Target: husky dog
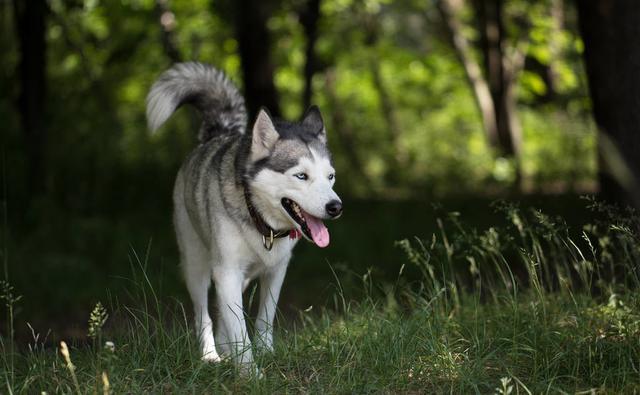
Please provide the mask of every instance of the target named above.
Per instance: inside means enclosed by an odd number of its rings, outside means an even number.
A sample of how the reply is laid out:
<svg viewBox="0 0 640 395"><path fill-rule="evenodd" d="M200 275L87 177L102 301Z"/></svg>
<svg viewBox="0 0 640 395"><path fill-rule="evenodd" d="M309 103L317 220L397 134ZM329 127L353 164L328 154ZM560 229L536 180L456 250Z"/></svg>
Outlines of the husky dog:
<svg viewBox="0 0 640 395"><path fill-rule="evenodd" d="M335 172L327 146L326 131L318 107L311 106L299 122L288 122L272 118L265 108L260 110L251 128L247 129L247 116L243 98L230 80L220 71L205 64L190 62L177 64L162 74L152 87L147 98L147 118L150 131L155 131L183 104L191 104L202 114L202 122L198 134L199 143L186 159L178 173L174 189L174 222L184 276L195 309L195 327L201 347L203 360L220 361L220 354L234 356L241 367L253 363L251 347L246 328L242 294L251 280L258 278L260 283L259 304L254 340L259 346L269 351L273 349L272 327L279 295L293 247L302 236L322 248L330 244L329 232L321 220L337 218L342 214L342 202L333 190ZM212 279L215 285L219 317L214 340L212 322L208 310L208 291Z"/></svg>

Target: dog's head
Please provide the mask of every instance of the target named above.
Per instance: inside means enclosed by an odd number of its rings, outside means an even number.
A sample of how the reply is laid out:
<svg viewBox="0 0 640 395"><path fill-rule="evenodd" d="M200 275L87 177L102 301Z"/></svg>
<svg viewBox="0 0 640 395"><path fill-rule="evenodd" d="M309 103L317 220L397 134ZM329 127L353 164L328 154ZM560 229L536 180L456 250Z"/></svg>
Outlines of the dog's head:
<svg viewBox="0 0 640 395"><path fill-rule="evenodd" d="M254 204L267 223L274 228L296 228L309 240L321 247L326 247L329 243L329 232L321 220L338 218L342 213L342 202L333 189L335 174L327 144L326 130L319 109L315 106L311 106L299 122L288 122L272 119L266 110L261 109L252 128L246 179Z"/></svg>

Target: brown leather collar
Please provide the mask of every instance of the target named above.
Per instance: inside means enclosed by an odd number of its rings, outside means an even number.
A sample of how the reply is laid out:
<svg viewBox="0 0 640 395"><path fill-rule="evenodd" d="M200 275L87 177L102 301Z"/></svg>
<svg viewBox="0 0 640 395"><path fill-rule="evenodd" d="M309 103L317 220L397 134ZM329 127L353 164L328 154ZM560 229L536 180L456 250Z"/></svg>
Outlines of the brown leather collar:
<svg viewBox="0 0 640 395"><path fill-rule="evenodd" d="M291 231L290 229L280 230L275 230L268 225L252 204L250 194L246 186L244 186L244 194L247 208L257 230L262 236L263 246L269 251L272 249L275 238L280 238L288 236Z"/></svg>

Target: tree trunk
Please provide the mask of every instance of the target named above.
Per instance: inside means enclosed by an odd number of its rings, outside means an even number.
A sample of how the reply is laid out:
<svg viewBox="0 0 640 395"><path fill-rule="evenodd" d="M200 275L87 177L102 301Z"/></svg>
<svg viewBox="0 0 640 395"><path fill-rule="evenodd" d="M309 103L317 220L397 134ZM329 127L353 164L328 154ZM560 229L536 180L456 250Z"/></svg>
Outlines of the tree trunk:
<svg viewBox="0 0 640 395"><path fill-rule="evenodd" d="M507 68L508 60L504 50L506 38L502 15L504 5L502 0L475 0L474 4L478 19L478 28L480 35L480 45L483 56L484 68L494 106L497 136L497 147L502 155L509 157L517 157L519 153L520 129L518 120L515 113L516 107L513 84L515 83L513 76Z"/></svg>
<svg viewBox="0 0 640 395"><path fill-rule="evenodd" d="M270 39L267 23L271 9L269 1L253 0L236 0L233 4L235 31L239 46L244 85L244 91L247 109L251 119L256 116L261 106L265 106L273 116L277 116L281 114L277 92L274 81L274 68L270 56L271 52Z"/></svg>
<svg viewBox="0 0 640 395"><path fill-rule="evenodd" d="M372 78L373 84L378 94L380 102L380 112L385 122L389 135L393 158L387 170L387 174L392 178L397 178L408 163L408 154L401 142L402 131L393 100L383 78L380 66L380 60L376 57L379 38L379 21L376 15L365 14L362 19L362 23L365 34L365 45L371 49L368 59L368 63ZM390 182L397 182L397 179L391 179Z"/></svg>
<svg viewBox="0 0 640 395"><path fill-rule="evenodd" d="M473 58L472 49L468 41L462 33L462 25L455 15L456 9L450 0L443 0L438 3L438 8L447 28L450 38L456 54L465 71L465 74L473 92L475 100L481 115L483 126L489 145L496 148L498 144L498 136L494 105L493 99L488 85L477 62Z"/></svg>
<svg viewBox="0 0 640 395"><path fill-rule="evenodd" d="M45 35L47 6L45 0L14 0L13 5L20 53L19 64L20 93L18 100L18 105L23 133L24 134L28 164L28 190L30 198L44 194L46 190L46 177L45 156L47 139L44 119L45 115L46 80L46 42Z"/></svg>
<svg viewBox="0 0 640 395"><path fill-rule="evenodd" d="M166 55L174 63L182 62L182 57L178 48L174 31L176 23L175 14L170 9L169 0L156 0L155 4L155 8L161 32L161 37L164 50Z"/></svg>
<svg viewBox="0 0 640 395"><path fill-rule="evenodd" d="M516 186L520 186L521 178L520 156L522 135L521 125L517 113L517 102L516 87L517 77L523 66L525 52L518 44L511 53L506 53L506 34L503 24L503 0L474 0L473 4L479 37L479 48L482 55L482 68L474 59L471 47L462 30L462 24L456 15L464 2L451 0L439 0L438 7L446 26L456 53L464 69L482 118L483 126L489 145L498 151L498 155L515 159Z"/></svg>
<svg viewBox="0 0 640 395"><path fill-rule="evenodd" d="M303 113L311 104L313 91L312 80L315 73L318 69L317 60L315 53L315 46L318 36L317 27L320 16L320 0L308 0L305 5L303 10L300 14L300 22L303 28L307 42L305 50L306 59L304 69L304 80L305 82L303 96Z"/></svg>
<svg viewBox="0 0 640 395"><path fill-rule="evenodd" d="M595 120L599 128L599 179L602 196L608 201L634 205L640 209L640 113L639 108L640 96L640 9L636 0L591 0L575 2L578 9L580 30L585 45L584 56Z"/></svg>
<svg viewBox="0 0 640 395"><path fill-rule="evenodd" d="M551 5L552 30L549 39L549 44L550 60L546 72L546 76L543 77L548 89L546 95L549 100L553 100L557 94L560 78L560 63L562 59L562 32L565 22L564 5L563 0L552 0Z"/></svg>

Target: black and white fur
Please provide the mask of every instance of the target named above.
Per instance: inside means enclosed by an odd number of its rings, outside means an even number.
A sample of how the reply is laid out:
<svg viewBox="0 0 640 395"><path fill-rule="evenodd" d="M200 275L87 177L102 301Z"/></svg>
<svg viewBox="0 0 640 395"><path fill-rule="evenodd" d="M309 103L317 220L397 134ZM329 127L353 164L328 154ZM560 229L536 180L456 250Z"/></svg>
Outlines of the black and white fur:
<svg viewBox="0 0 640 395"><path fill-rule="evenodd" d="M191 104L201 112L203 121L198 134L199 144L187 157L178 173L174 190L174 222L185 279L195 309L195 324L204 360L219 361L221 355L231 354L242 367L252 366L253 359L243 311L242 294L250 281L258 277L260 283L259 304L254 342L268 351L273 349L272 327L280 290L296 239L287 237L276 239L270 252L265 246L248 211L244 192L247 187L252 205L272 229L301 229L300 223L283 208L283 198L291 199L308 215L321 219L336 217L341 213L341 203L333 188L335 178L322 118L317 107L311 107L300 122L288 122L272 119L264 109L259 112L251 128L247 130L247 117L243 99L237 89L223 73L207 65L191 62L178 64L162 74L152 87L147 98L147 118L150 129L155 132L181 104ZM213 279L219 315L214 338L211 318L208 311L208 290Z"/></svg>

